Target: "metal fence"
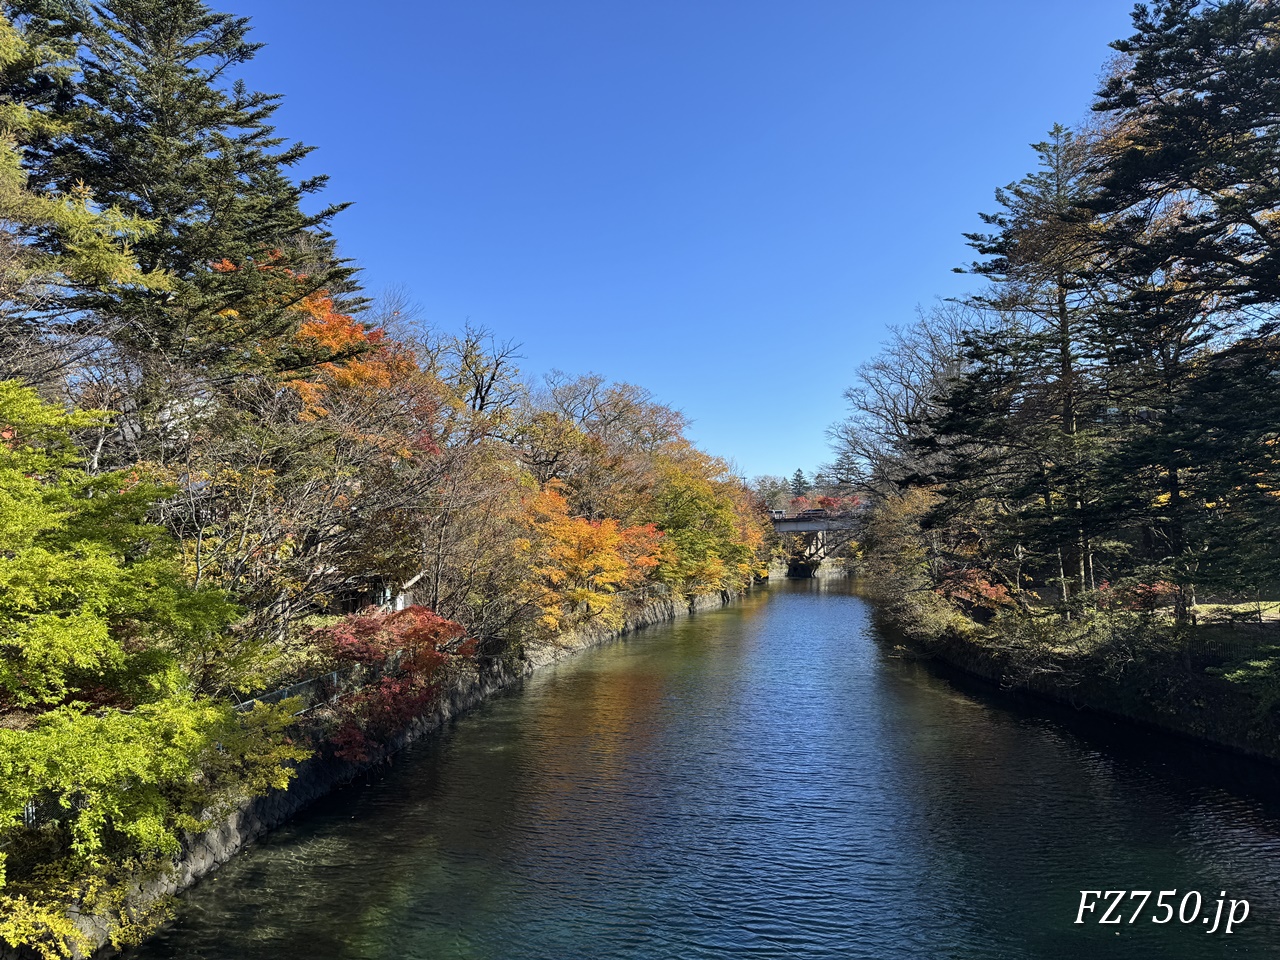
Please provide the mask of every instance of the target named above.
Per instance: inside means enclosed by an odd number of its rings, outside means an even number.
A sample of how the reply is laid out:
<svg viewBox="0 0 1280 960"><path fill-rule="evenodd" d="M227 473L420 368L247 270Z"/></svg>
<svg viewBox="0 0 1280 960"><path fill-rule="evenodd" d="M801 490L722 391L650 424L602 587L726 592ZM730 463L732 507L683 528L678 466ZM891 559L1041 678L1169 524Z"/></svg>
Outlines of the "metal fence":
<svg viewBox="0 0 1280 960"><path fill-rule="evenodd" d="M1219 632L1209 636L1193 636L1188 640L1190 657L1196 666L1226 666L1274 655L1273 650L1280 651L1280 633L1273 631L1266 632L1255 629L1242 629L1233 631Z"/></svg>
<svg viewBox="0 0 1280 960"><path fill-rule="evenodd" d="M360 687L370 679L364 676L369 672L365 667L357 666L300 681L285 687L237 703L234 708L238 712L246 712L258 704L270 705L291 698L300 698L304 706L294 714L299 715L321 704L334 702L344 693Z"/></svg>

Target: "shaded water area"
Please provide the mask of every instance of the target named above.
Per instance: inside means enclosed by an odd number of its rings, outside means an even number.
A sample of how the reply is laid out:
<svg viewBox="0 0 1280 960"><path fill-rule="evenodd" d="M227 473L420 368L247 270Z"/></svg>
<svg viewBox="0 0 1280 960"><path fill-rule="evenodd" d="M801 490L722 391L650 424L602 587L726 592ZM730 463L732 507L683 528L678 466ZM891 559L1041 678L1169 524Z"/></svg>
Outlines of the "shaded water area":
<svg viewBox="0 0 1280 960"><path fill-rule="evenodd" d="M780 583L734 607L645 631L627 641L572 658L464 718L442 736L411 748L377 781L332 796L239 857L183 899L177 921L135 954L138 960L375 960L572 960L576 958L1196 958L1280 955L1280 779L1274 771L1156 734L1013 703L997 693L948 680L926 665L897 657L872 622L871 609L842 583ZM1075 925L1081 889L1154 890L1201 891L1210 914L1220 893L1251 903L1251 916L1231 935L1205 933L1211 922L1154 924L1154 897L1136 923Z"/></svg>

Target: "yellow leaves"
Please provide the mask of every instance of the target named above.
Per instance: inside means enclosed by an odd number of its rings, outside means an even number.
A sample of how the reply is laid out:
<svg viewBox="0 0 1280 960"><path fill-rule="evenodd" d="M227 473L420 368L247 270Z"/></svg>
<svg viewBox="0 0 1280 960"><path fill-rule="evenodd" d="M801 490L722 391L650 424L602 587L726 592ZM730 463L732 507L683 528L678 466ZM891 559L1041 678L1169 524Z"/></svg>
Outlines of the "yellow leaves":
<svg viewBox="0 0 1280 960"><path fill-rule="evenodd" d="M328 415L329 411L321 403L326 389L324 385L310 381L302 380L293 380L288 382L288 386L297 393L303 404L303 409L299 416L304 422L310 422Z"/></svg>
<svg viewBox="0 0 1280 960"><path fill-rule="evenodd" d="M614 626L621 624L621 610L616 593L639 584L659 563L658 551L661 534L651 525L624 527L615 519L595 521L568 515L568 503L558 484L551 484L526 501L528 536L517 541L517 549L530 556L530 599L540 609L539 625L546 631L556 631L569 623L592 619Z"/></svg>
<svg viewBox="0 0 1280 960"><path fill-rule="evenodd" d="M765 541L765 521L748 490L723 461L691 448L678 449L660 459L660 480L654 493L658 524L667 535L663 545L661 579L678 589L695 595L742 586L749 581L752 573L763 572L762 554Z"/></svg>
<svg viewBox="0 0 1280 960"><path fill-rule="evenodd" d="M42 960L57 960L72 955L73 949L80 955L88 955L94 945L70 916L66 903L59 901L35 900L23 895L0 895L0 938L10 943L30 944Z"/></svg>

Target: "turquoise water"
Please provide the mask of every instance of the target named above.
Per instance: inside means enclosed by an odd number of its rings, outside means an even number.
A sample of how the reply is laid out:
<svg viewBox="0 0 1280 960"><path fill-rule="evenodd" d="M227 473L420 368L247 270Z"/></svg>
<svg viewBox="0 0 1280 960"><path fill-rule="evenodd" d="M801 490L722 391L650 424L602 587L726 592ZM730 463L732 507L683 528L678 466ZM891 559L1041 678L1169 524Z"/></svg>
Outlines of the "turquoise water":
<svg viewBox="0 0 1280 960"><path fill-rule="evenodd" d="M575 657L464 718L443 736L409 750L376 781L340 792L301 816L184 897L178 918L135 957L228 960L687 958L1198 958L1280 955L1280 781L1268 770L1158 735L1011 703L995 693L946 680L927 666L896 657L873 623L869 606L843 586L800 582L778 585L732 608L644 631L628 641ZM1132 925L1074 924L1082 890L1172 889L1202 893L1205 906L1192 923L1153 924L1154 900ZM1250 902L1251 914L1232 935L1205 933L1220 893Z"/></svg>

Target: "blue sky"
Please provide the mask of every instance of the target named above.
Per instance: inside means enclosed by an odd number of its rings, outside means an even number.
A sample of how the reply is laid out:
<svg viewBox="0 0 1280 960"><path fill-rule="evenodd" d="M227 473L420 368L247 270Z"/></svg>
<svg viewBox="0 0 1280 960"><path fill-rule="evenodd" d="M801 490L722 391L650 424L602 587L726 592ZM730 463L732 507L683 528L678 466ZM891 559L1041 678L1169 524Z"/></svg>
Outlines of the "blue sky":
<svg viewBox="0 0 1280 960"><path fill-rule="evenodd" d="M421 0L212 0L213 7L252 16L255 39L268 45L242 73L253 87L286 95L276 119L281 133L319 147L302 172L332 175L326 200L356 202L335 224L343 253L360 262L370 292L401 285L432 327L453 331L469 320L523 344L525 372L594 372L643 385L694 420L691 435L707 450L734 459L744 475L810 470L829 457L824 430L843 415L842 391L891 325L911 322L918 305L968 290L974 280L949 272L970 259L961 234L979 228L977 211L991 209L993 189L1025 175L1034 161L1029 147L1055 123L1085 118L1111 40L1128 34L1130 3L1125 0L968 0L964 2L868 3L851 0Z"/></svg>

